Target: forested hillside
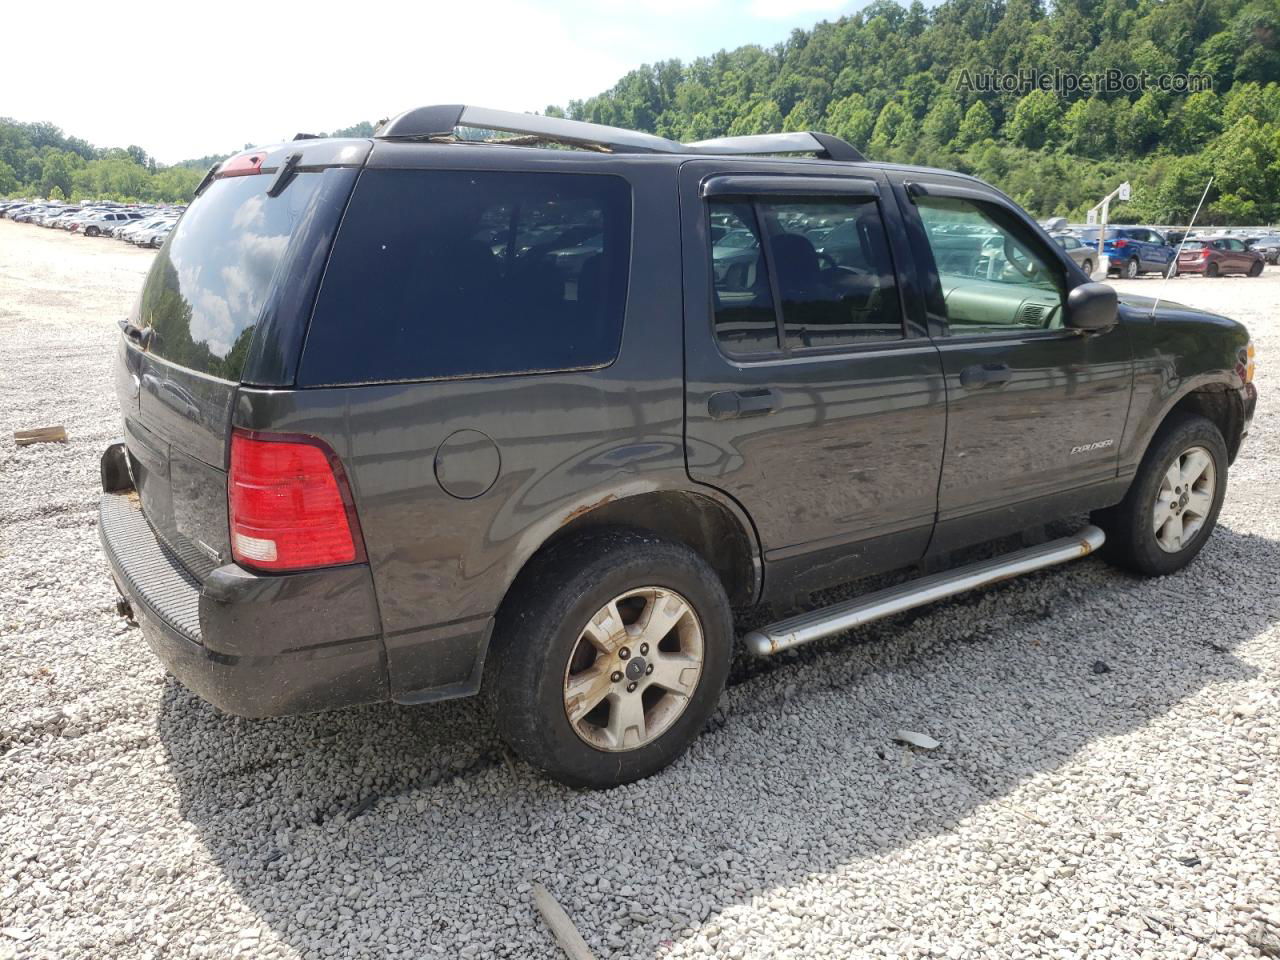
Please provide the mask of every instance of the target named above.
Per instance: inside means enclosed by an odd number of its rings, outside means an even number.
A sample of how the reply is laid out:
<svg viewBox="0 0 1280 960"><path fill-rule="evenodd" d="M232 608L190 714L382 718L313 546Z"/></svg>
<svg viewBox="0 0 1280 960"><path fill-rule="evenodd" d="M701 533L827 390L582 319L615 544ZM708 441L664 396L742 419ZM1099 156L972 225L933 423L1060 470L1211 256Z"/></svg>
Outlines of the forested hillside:
<svg viewBox="0 0 1280 960"><path fill-rule="evenodd" d="M878 0L856 14L793 33L783 44L767 49L749 45L684 64L671 60L633 70L606 93L567 105L568 116L645 130L682 140L783 130L823 129L857 144L870 158L928 164L972 172L1002 187L1035 214L1079 216L1125 178L1133 182L1133 202L1114 211L1128 220L1177 223L1189 217L1211 172L1216 177L1207 214L1209 223L1271 222L1280 219L1280 0L1057 0L1048 8L1036 0L948 0L933 8ZM1066 73L1202 74L1212 88L1201 92L1059 93L1047 89L983 92L981 76Z"/></svg>
<svg viewBox="0 0 1280 960"><path fill-rule="evenodd" d="M180 167L159 167L143 148L132 145L126 148L99 149L81 139L66 135L52 123L20 123L0 117L0 196L38 196L57 199L95 198L165 202L186 202L205 171Z"/></svg>
<svg viewBox="0 0 1280 960"><path fill-rule="evenodd" d="M0 196L36 196L58 199L110 199L126 201L186 202L210 165L225 158L227 154L206 156L167 167L158 165L141 147L132 145L125 148L97 148L82 139L67 135L51 123L19 123L0 116ZM320 136L370 136L375 128L367 121Z"/></svg>

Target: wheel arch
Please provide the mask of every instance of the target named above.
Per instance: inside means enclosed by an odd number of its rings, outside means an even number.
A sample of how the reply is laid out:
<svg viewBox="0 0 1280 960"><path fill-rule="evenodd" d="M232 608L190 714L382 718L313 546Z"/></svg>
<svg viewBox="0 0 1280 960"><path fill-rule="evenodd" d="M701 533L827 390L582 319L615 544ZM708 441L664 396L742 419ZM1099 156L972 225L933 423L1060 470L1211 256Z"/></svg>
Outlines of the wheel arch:
<svg viewBox="0 0 1280 960"><path fill-rule="evenodd" d="M732 506L711 494L682 489L661 489L617 497L608 495L570 511L555 529L525 560L504 595L503 605L518 588L522 580L550 549L570 538L595 529L617 527L647 532L687 546L701 556L717 574L732 604L750 604L758 598L762 580L760 554L755 534L748 519Z"/></svg>
<svg viewBox="0 0 1280 960"><path fill-rule="evenodd" d="M1144 456L1161 429L1175 417L1182 414L1201 415L1217 426L1222 435L1228 451L1229 463L1234 462L1240 447L1244 421L1244 413L1242 403L1236 391L1226 383L1211 382L1190 389L1170 405L1147 441Z"/></svg>

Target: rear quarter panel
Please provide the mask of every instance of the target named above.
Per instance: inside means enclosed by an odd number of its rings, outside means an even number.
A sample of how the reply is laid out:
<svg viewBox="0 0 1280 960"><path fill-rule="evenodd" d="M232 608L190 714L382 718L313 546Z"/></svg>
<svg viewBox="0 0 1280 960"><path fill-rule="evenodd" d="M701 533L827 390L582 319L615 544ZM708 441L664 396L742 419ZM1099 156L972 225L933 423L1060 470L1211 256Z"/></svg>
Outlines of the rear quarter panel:
<svg viewBox="0 0 1280 960"><path fill-rule="evenodd" d="M315 434L330 443L348 470L377 593L394 698L413 700L474 692L490 620L523 564L557 528L604 501L649 490L687 489L683 443L682 292L669 278L681 275L674 164L611 161L609 171L626 175L633 188L632 264L619 358L600 370L279 391L242 388L234 421L243 428ZM497 479L489 489L466 500L448 494L437 478L436 459L442 443L457 431L475 431L491 439L501 459Z"/></svg>

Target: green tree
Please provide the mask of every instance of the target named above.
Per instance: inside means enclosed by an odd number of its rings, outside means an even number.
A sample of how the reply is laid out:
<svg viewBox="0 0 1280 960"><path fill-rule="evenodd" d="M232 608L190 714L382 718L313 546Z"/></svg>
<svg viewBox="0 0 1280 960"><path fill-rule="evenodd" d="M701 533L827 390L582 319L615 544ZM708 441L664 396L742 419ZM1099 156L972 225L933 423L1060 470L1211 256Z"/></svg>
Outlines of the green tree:
<svg viewBox="0 0 1280 960"><path fill-rule="evenodd" d="M820 116L817 110L809 100L803 99L798 101L787 116L783 129L787 132L817 130L820 126Z"/></svg>
<svg viewBox="0 0 1280 960"><path fill-rule="evenodd" d="M860 148L866 147L870 139L877 115L870 110L865 97L857 93L852 93L847 96L830 104L824 125L826 131Z"/></svg>
<svg viewBox="0 0 1280 960"><path fill-rule="evenodd" d="M1052 92L1044 90L1033 90L1018 102L1007 130L1008 138L1016 144L1033 149L1040 149L1052 143L1060 136L1062 113L1059 100Z"/></svg>
<svg viewBox="0 0 1280 960"><path fill-rule="evenodd" d="M958 140L961 146L968 146L980 143L993 137L995 130L994 122L988 108L980 101L975 101L967 110L958 131Z"/></svg>
<svg viewBox="0 0 1280 960"><path fill-rule="evenodd" d="M931 144L941 146L949 145L956 139L963 117L958 101L952 96L948 95L937 99L925 118L922 131Z"/></svg>
<svg viewBox="0 0 1280 960"><path fill-rule="evenodd" d="M53 190L57 188L64 197L71 192L71 175L62 151L53 150L45 158L41 167L40 192L44 197L50 197Z"/></svg>

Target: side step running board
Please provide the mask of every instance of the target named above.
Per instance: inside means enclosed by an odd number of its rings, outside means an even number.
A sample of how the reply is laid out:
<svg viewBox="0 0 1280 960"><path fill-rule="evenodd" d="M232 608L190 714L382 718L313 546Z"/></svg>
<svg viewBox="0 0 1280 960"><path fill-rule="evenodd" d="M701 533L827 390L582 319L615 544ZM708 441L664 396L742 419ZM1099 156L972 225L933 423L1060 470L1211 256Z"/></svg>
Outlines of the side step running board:
<svg viewBox="0 0 1280 960"><path fill-rule="evenodd" d="M1089 555L1103 545L1106 536L1100 528L1090 525L1073 535L952 570L920 578L863 596L795 616L748 633L745 638L746 647L755 655L766 656L819 639L837 634L888 616L1026 573Z"/></svg>

